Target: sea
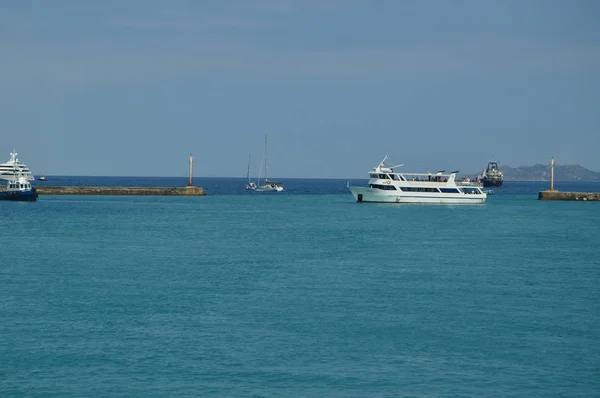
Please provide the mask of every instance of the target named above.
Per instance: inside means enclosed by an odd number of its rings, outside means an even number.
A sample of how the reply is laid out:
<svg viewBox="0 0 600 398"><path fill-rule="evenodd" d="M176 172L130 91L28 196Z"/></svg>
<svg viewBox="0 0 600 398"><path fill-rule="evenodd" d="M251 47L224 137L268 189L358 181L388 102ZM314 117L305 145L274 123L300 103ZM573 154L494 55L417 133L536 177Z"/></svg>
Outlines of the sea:
<svg viewBox="0 0 600 398"><path fill-rule="evenodd" d="M194 185L205 187L207 197L129 196L40 196L36 203L0 202L0 397L539 397L600 397L600 202L537 201L537 192L548 188L548 182L507 182L481 205L356 204L346 187L348 180L282 179L287 191L280 193L245 192L245 178L194 178ZM47 185L148 186L186 186L187 178L48 176ZM556 188L563 191L600 191L600 183L556 182ZM350 184L366 184L366 180L350 180Z"/></svg>

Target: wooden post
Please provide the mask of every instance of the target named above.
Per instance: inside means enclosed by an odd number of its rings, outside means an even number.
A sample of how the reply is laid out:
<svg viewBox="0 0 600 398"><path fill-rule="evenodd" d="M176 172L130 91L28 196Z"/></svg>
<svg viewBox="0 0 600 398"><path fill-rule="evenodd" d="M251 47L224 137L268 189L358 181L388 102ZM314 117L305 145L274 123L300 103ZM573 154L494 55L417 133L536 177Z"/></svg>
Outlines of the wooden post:
<svg viewBox="0 0 600 398"><path fill-rule="evenodd" d="M191 153L189 156L189 182L188 186L192 187L193 186L192 184L193 166L193 157Z"/></svg>
<svg viewBox="0 0 600 398"><path fill-rule="evenodd" d="M554 168L555 162L553 158L552 158L550 162L551 170L551 184L550 191L554 191Z"/></svg>

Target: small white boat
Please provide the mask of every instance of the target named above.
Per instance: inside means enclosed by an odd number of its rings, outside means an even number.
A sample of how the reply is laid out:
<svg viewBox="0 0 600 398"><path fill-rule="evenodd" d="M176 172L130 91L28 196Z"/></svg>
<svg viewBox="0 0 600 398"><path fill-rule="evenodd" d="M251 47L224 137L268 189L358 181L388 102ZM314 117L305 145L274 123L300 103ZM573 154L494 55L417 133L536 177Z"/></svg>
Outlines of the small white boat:
<svg viewBox="0 0 600 398"><path fill-rule="evenodd" d="M17 177L14 171L16 171L23 176L29 181L33 181L35 179L30 170L26 165L20 162L17 157L17 153L13 151L10 154L10 159L4 163L0 163L0 179L9 180L13 179Z"/></svg>
<svg viewBox="0 0 600 398"><path fill-rule="evenodd" d="M386 166L387 155L369 174L368 187L347 186L357 202L392 203L405 203L476 204L484 203L487 197L486 193L482 191L481 186L469 181L460 182L456 181L457 170L447 174L442 170L435 173L406 173L394 172L394 168L403 165L391 166Z"/></svg>
<svg viewBox="0 0 600 398"><path fill-rule="evenodd" d="M48 179L44 176L40 176L39 178L38 176L38 181L45 181Z"/></svg>

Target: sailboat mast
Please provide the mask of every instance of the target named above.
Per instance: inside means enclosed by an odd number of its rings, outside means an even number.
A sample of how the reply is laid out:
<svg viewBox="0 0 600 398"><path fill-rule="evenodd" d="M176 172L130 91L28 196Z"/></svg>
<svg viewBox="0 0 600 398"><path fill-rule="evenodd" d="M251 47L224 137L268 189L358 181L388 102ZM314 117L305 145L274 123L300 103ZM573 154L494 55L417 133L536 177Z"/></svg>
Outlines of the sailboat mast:
<svg viewBox="0 0 600 398"><path fill-rule="evenodd" d="M251 156L249 153L249 157L247 171L247 175L248 183L250 183L250 166L251 160Z"/></svg>
<svg viewBox="0 0 600 398"><path fill-rule="evenodd" d="M265 181L269 180L268 179L268 175L267 156L267 135L265 135L264 150L264 154L265 172Z"/></svg>

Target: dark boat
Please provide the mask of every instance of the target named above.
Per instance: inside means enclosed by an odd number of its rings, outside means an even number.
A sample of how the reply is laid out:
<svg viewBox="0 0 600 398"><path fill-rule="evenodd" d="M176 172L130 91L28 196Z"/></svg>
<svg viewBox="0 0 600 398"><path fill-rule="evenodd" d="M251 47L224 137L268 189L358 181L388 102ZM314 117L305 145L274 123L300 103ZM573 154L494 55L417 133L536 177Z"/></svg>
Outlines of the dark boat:
<svg viewBox="0 0 600 398"><path fill-rule="evenodd" d="M484 187L502 187L503 183L503 172L499 170L497 162L489 162L486 169L483 172L480 178L480 180Z"/></svg>
<svg viewBox="0 0 600 398"><path fill-rule="evenodd" d="M0 200L23 201L36 201L38 196L37 190L33 188L25 175L19 173L17 177L8 180L7 187L5 191L0 191Z"/></svg>

